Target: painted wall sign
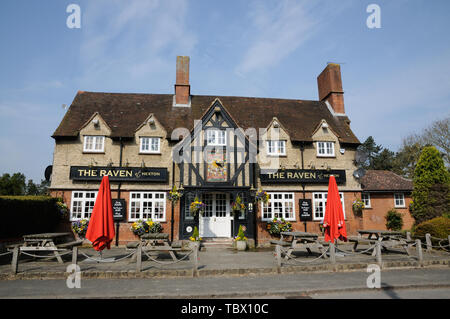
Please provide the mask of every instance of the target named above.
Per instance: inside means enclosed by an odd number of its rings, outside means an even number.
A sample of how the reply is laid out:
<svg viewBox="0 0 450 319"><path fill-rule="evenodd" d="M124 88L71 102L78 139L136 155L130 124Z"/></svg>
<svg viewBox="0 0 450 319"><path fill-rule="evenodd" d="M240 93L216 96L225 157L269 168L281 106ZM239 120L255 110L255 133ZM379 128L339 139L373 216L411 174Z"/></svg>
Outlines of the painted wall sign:
<svg viewBox="0 0 450 319"><path fill-rule="evenodd" d="M261 183L328 183L330 175L334 175L337 183L345 183L346 179L345 170L313 170L291 169L287 169L283 170L279 170L275 172L271 173L264 174L260 174Z"/></svg>
<svg viewBox="0 0 450 319"><path fill-rule="evenodd" d="M227 182L227 171L224 151L220 148L215 148L207 153L207 175L206 180L209 182Z"/></svg>
<svg viewBox="0 0 450 319"><path fill-rule="evenodd" d="M148 182L168 182L168 173L167 168L151 168L129 167L100 167L78 166L70 166L70 179L82 181L100 181L105 176L109 176L110 181L115 181Z"/></svg>
<svg viewBox="0 0 450 319"><path fill-rule="evenodd" d="M121 221L125 220L126 214L126 203L125 199L112 199L112 203L113 215L114 221Z"/></svg>
<svg viewBox="0 0 450 319"><path fill-rule="evenodd" d="M312 203L311 199L300 199L299 202L299 207L300 221L312 221Z"/></svg>

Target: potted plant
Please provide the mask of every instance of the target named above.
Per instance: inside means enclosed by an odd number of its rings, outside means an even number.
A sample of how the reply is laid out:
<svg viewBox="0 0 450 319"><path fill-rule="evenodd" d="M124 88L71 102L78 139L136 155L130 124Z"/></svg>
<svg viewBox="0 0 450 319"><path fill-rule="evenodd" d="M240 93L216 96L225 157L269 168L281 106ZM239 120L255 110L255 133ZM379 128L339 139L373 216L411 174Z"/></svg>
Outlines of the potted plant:
<svg viewBox="0 0 450 319"><path fill-rule="evenodd" d="M292 225L291 223L286 221L282 218L278 219L279 218L274 218L273 220L268 222L267 225L267 229L270 234L274 236L280 236L280 232L285 232L292 231Z"/></svg>
<svg viewBox="0 0 450 319"><path fill-rule="evenodd" d="M238 251L245 251L247 247L247 237L245 237L244 231L244 227L245 226L241 225L239 227L238 235L235 237L236 247Z"/></svg>
<svg viewBox="0 0 450 319"><path fill-rule="evenodd" d="M242 203L242 200L239 195L236 198L235 202L232 203L231 206L232 211L233 215L237 212L242 213L244 213L246 208L244 203Z"/></svg>
<svg viewBox="0 0 450 319"><path fill-rule="evenodd" d="M145 221L139 220L133 223L132 224L130 229L131 229L134 234L140 237L141 236L147 233L159 233L162 231L162 227L160 223L159 222L155 222L150 219L149 219Z"/></svg>
<svg viewBox="0 0 450 319"><path fill-rule="evenodd" d="M63 201L61 198L58 198L56 202L56 204L58 211L59 211L61 220L66 221L69 219L69 210L67 206Z"/></svg>
<svg viewBox="0 0 450 319"><path fill-rule="evenodd" d="M76 234L79 238L84 239L88 228L89 222L90 221L86 219L82 219L80 220L74 221L72 224L72 229Z"/></svg>
<svg viewBox="0 0 450 319"><path fill-rule="evenodd" d="M181 193L179 192L178 191L175 185L174 185L171 191L169 191L168 198L172 203L173 204L175 204L181 197Z"/></svg>
<svg viewBox="0 0 450 319"><path fill-rule="evenodd" d="M190 239L190 241L195 242L199 242L203 239L199 236L199 232L197 226L195 226L194 229L192 236L188 239Z"/></svg>
<svg viewBox="0 0 450 319"><path fill-rule="evenodd" d="M195 197L194 201L190 204L190 211L193 216L195 216L198 214L203 214L203 213L205 209L206 205L199 200L198 197Z"/></svg>
<svg viewBox="0 0 450 319"><path fill-rule="evenodd" d="M353 201L352 208L355 214L360 215L365 207L364 202L363 202L358 198Z"/></svg>
<svg viewBox="0 0 450 319"><path fill-rule="evenodd" d="M256 194L256 201L259 202L264 202L262 203L267 204L269 201L269 194L266 192L260 189Z"/></svg>

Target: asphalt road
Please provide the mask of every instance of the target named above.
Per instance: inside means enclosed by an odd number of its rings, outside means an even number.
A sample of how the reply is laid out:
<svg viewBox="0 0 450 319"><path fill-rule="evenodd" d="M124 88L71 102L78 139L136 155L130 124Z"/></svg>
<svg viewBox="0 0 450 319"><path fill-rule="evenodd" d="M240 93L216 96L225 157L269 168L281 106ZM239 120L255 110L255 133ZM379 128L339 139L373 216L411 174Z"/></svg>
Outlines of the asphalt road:
<svg viewBox="0 0 450 319"><path fill-rule="evenodd" d="M22 280L0 281L0 298L137 298L331 298L450 298L450 267L438 268L384 270L380 272L380 289L367 289L367 283L368 277L373 274L366 272L304 273L284 275L277 275L234 277L210 277L188 278L152 279L86 279L80 278L80 288L68 288L67 280ZM76 282L72 277L69 281L69 286L74 286Z"/></svg>

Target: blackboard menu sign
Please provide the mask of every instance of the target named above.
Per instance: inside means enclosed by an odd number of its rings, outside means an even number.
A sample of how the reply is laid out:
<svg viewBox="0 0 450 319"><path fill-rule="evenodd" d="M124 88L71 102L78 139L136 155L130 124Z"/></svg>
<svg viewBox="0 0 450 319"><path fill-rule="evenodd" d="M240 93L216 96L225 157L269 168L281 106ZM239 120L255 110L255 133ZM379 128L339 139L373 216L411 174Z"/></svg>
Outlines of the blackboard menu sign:
<svg viewBox="0 0 450 319"><path fill-rule="evenodd" d="M115 222L116 221L120 221L125 220L126 214L126 201L123 199L112 199L113 217Z"/></svg>
<svg viewBox="0 0 450 319"><path fill-rule="evenodd" d="M311 199L300 199L299 201L300 221L312 221L312 203Z"/></svg>

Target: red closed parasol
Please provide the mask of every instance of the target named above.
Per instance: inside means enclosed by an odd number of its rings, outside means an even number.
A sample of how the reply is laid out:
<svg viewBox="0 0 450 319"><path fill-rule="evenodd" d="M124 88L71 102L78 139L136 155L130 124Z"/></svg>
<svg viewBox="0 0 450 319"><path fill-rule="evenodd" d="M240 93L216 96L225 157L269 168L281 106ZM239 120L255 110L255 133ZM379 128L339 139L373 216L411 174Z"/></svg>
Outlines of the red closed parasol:
<svg viewBox="0 0 450 319"><path fill-rule="evenodd" d="M110 242L114 239L115 235L113 215L111 196L109 180L108 176L104 176L101 182L99 190L91 216L86 234L86 238L91 241L94 249L101 252L104 248L110 249Z"/></svg>
<svg viewBox="0 0 450 319"><path fill-rule="evenodd" d="M330 176L329 183L325 213L323 224L325 228L325 241L329 241L334 243L336 239L347 241L347 235L346 228L342 206L336 181L334 176Z"/></svg>

